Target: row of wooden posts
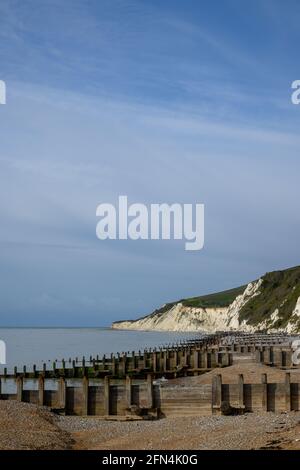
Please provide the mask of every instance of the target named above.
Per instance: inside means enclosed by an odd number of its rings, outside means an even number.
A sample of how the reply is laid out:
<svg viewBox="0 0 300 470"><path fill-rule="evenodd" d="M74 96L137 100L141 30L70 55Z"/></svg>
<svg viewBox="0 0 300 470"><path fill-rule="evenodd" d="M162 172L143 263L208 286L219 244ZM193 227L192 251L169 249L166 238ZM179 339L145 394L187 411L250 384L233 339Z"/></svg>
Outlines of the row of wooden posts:
<svg viewBox="0 0 300 470"><path fill-rule="evenodd" d="M271 344L265 335L240 335L218 334L204 338L186 341L180 344L136 353L111 355L110 357L91 357L89 361L71 361L71 366L62 361L61 368L54 362L52 371L47 370L45 365L41 371L34 367L33 371L15 369L13 374L4 373L0 378L0 399L12 399L47 406L70 414L95 415L125 414L134 404L149 411L153 408L177 409L183 406L192 410L197 401L200 407L197 412L221 413L224 402L228 407L234 396L236 409L241 412L255 408L255 401L259 403L258 409L267 411L273 409L275 401L285 410L300 408L300 389L297 384L292 384L288 372L284 384L268 384L266 374L262 376L261 384L245 384L243 376L239 375L237 384L222 384L222 377L219 373L215 376L208 392L204 385L187 392L192 394L186 399L169 383L165 389L155 384L154 380L163 376L170 378L180 376L201 374L218 367L227 367L233 363L234 357L242 355L249 356L259 362L283 368L293 367L290 344L291 338L275 334ZM16 381L16 393L1 393L2 381L11 380ZM56 389L49 389L46 385L47 379L55 379ZM23 386L32 379L36 386ZM81 382L79 387L71 380L78 378Z"/></svg>
<svg viewBox="0 0 300 470"><path fill-rule="evenodd" d="M163 351L145 352L140 355L133 354L129 357L126 353L122 356L109 358L104 358L100 361L85 362L84 358L80 364L73 362L71 367L67 367L63 361L60 368L55 362L52 370L47 370L45 366L42 371L38 371L34 366L32 373L25 368L21 371L15 369L13 374L9 374L4 370L3 378L16 378L20 376L27 378L35 378L41 375L47 378L54 378L62 376L68 378L81 378L86 376L90 378L100 378L109 375L116 377L123 377L129 374L136 376L143 376L149 372L159 376L163 374L175 376L199 373L215 367L224 367L232 364L232 352L225 350L220 350L217 348L203 351L198 349L190 348L189 349L167 350Z"/></svg>
<svg viewBox="0 0 300 470"><path fill-rule="evenodd" d="M68 390L80 390L80 403L77 404L81 415L86 415L90 414L90 401L89 390L91 390L90 382L87 377L83 377L81 383L81 387L68 387L66 379L63 376L58 379L57 391L49 391L45 390L45 380L43 376L38 377L38 389L36 394L32 391L24 390L24 380L22 376L18 376L16 380L16 394L1 394L1 379L0 382L0 396L3 400L12 398L20 402L31 402L41 406L48 406L57 411L61 411L65 412L68 408L67 401ZM103 415L111 415L111 396L112 384L110 376L106 376L102 381L103 387ZM132 406L132 401L133 379L129 375L119 383L125 383L125 401L124 408L130 409ZM153 409L153 378L151 374L148 374L145 381L146 387L146 409ZM76 409L76 404L72 403L72 415ZM53 399L53 394L56 397Z"/></svg>
<svg viewBox="0 0 300 470"><path fill-rule="evenodd" d="M45 378L39 377L38 381L38 390L23 390L24 380L20 375L16 380L17 389L15 394L2 394L1 398L33 403L42 406L49 406L55 411L68 414L109 416L114 415L126 415L136 412L136 408L144 410L144 414L153 413L152 416L158 416L161 411L170 410L170 404L173 405L173 412L184 406L185 412L189 413L191 406L196 413L203 414L230 414L234 412L238 414L250 411L266 412L271 411L300 411L300 386L299 381L291 383L291 373L286 373L284 383L268 383L267 374L262 374L260 383L245 383L242 373L237 377L237 383L223 383L221 374L214 374L211 385L189 386L177 389L173 387L171 381L161 387L153 381L153 376L149 373L145 380L136 381L129 376L117 381L108 376L94 384L86 376L82 379L80 387L68 384L66 379L62 377L58 379L58 388L54 391L45 390ZM138 387L138 394L134 392Z"/></svg>
<svg viewBox="0 0 300 470"><path fill-rule="evenodd" d="M257 353L257 361L272 364L276 355L276 365L280 365L280 359L278 355L282 355L281 365L288 365L290 354L279 348L283 342L287 343L287 337L272 335L274 347L270 344L270 338L266 335L231 335L211 335L204 338L183 342L179 345L150 349L146 349L142 352L135 353L133 350L131 354L125 353L100 357L90 357L89 362L83 357L81 361L77 359L68 361L63 360L59 363L54 361L50 371L44 363L41 371L34 365L31 371L25 366L20 370L15 366L13 373L9 373L6 368L0 377L13 378L20 376L24 378L36 378L40 376L47 378L65 377L70 378L80 378L84 377L95 378L101 378L107 375L121 377L128 375L143 376L150 372L157 376L164 374L171 376L198 374L216 367L224 367L232 364L233 353Z"/></svg>
<svg viewBox="0 0 300 470"><path fill-rule="evenodd" d="M226 406L230 405L230 400L226 391L231 387L235 387L235 401L234 406L229 406L229 413L234 408L237 412L242 413L245 411L254 411L255 408L263 412L279 410L288 412L292 410L300 411L300 383L291 383L291 373L285 372L285 381L281 383L268 382L267 373L261 374L261 384L245 384L243 374L239 374L237 384L226 384L222 383L222 374L217 374L213 377L212 386L212 414L220 414L226 410ZM247 406L250 393L251 394L252 407ZM254 407L253 402L257 402Z"/></svg>

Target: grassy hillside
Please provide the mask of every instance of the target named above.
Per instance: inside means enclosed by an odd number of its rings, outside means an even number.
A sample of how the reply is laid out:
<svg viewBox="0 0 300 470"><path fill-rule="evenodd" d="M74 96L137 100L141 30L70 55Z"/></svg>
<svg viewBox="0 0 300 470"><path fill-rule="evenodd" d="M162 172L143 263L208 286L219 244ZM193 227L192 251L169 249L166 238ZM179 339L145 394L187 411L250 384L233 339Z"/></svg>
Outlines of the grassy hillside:
<svg viewBox="0 0 300 470"><path fill-rule="evenodd" d="M295 308L297 300L300 295L300 266L284 270L267 273L263 278L263 282L260 290L260 294L252 299L241 309L240 316L240 320L247 320L248 323L254 325L269 318L272 313L278 308L279 310L279 318L274 327L278 328L285 327L289 320L292 312Z"/></svg>
<svg viewBox="0 0 300 470"><path fill-rule="evenodd" d="M276 309L279 308L279 318L274 327L285 327L289 320L292 313L295 308L297 300L300 296L300 266L289 269L267 273L262 277L263 281L260 290L260 294L251 299L241 310L240 315L240 320L246 320L250 325L255 325L269 318ZM224 291L207 295L183 299L179 300L185 307L206 308L227 307L240 295L244 292L246 285ZM165 305L160 309L154 311L151 315L161 315L179 302L172 302Z"/></svg>
<svg viewBox="0 0 300 470"><path fill-rule="evenodd" d="M169 310L175 305L180 302L187 307L204 308L208 308L227 307L234 301L236 297L244 292L246 286L240 286L242 287L235 288L228 290L216 293L195 297L190 298L182 299L178 301L166 303L164 306L159 309L154 310L151 314L143 317L142 318L150 317L154 316L158 317L162 315Z"/></svg>
<svg viewBox="0 0 300 470"><path fill-rule="evenodd" d="M184 306L190 307L205 308L223 307L227 307L234 301L237 296L242 294L246 287L245 285L239 287L224 291L207 295L196 297L191 298L183 299L179 302L182 302Z"/></svg>

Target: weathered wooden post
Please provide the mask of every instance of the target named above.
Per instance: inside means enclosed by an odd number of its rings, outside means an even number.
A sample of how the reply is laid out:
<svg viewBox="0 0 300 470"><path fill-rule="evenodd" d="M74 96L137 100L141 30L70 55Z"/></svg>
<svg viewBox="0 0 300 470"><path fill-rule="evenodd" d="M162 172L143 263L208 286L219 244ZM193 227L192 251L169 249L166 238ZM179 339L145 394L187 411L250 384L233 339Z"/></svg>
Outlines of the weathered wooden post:
<svg viewBox="0 0 300 470"><path fill-rule="evenodd" d="M268 347L264 345L263 347L262 345L263 357L263 363L269 365L270 361L270 352Z"/></svg>
<svg viewBox="0 0 300 470"><path fill-rule="evenodd" d="M286 351L286 366L290 368L294 367L293 366L293 361L292 359L293 351L290 349Z"/></svg>
<svg viewBox="0 0 300 470"><path fill-rule="evenodd" d="M291 378L290 373L286 373L285 376L285 395L286 407L286 411L291 411Z"/></svg>
<svg viewBox="0 0 300 470"><path fill-rule="evenodd" d="M262 410L266 412L267 410L268 412L268 398L267 379L267 373L266 375L265 373L261 375L262 391Z"/></svg>
<svg viewBox="0 0 300 470"><path fill-rule="evenodd" d="M127 357L126 352L122 357L120 361L120 367L119 374L123 375L124 377L126 374L126 367Z"/></svg>
<svg viewBox="0 0 300 470"><path fill-rule="evenodd" d="M199 352L198 350L194 350L193 357L194 355L194 369L198 369L199 367Z"/></svg>
<svg viewBox="0 0 300 470"><path fill-rule="evenodd" d="M160 347L159 350L159 351L157 355L158 363L158 371L163 372L162 356L162 351Z"/></svg>
<svg viewBox="0 0 300 470"><path fill-rule="evenodd" d="M112 375L115 376L116 374L116 360L115 356L112 356L112 360L111 367Z"/></svg>
<svg viewBox="0 0 300 470"><path fill-rule="evenodd" d="M83 415L87 416L89 413L88 414L89 402L89 380L85 375L82 380L82 388L83 400L83 404L82 411Z"/></svg>
<svg viewBox="0 0 300 470"><path fill-rule="evenodd" d="M244 379L243 374L239 374L238 379L238 405L240 409L244 409Z"/></svg>
<svg viewBox="0 0 300 470"><path fill-rule="evenodd" d="M213 377L212 386L212 413L220 413L222 400L222 376L221 374L217 374Z"/></svg>
<svg viewBox="0 0 300 470"><path fill-rule="evenodd" d="M215 367L219 367L220 365L220 357L219 350L214 350L214 361ZM213 355L213 352L212 353Z"/></svg>
<svg viewBox="0 0 300 470"><path fill-rule="evenodd" d="M142 368L145 369L146 369L147 352L146 348L143 352L142 359Z"/></svg>
<svg viewBox="0 0 300 470"><path fill-rule="evenodd" d="M184 348L182 351L182 359L181 357L182 363L182 367L185 367L187 364L187 356L186 351Z"/></svg>
<svg viewBox="0 0 300 470"><path fill-rule="evenodd" d="M152 354L152 369L154 373L157 371L157 354L155 350Z"/></svg>
<svg viewBox="0 0 300 470"><path fill-rule="evenodd" d="M105 415L109 416L110 414L110 378L109 376L105 376L104 381L104 405Z"/></svg>
<svg viewBox="0 0 300 470"><path fill-rule="evenodd" d="M230 357L228 352L226 351L222 353L221 354L221 366L225 366L226 367L230 365Z"/></svg>
<svg viewBox="0 0 300 470"><path fill-rule="evenodd" d="M18 376L16 380L17 390L17 401L19 401L21 402L23 398L23 377L19 376Z"/></svg>
<svg viewBox="0 0 300 470"><path fill-rule="evenodd" d="M42 375L40 375L38 379L38 402L39 406L43 406L44 404L44 376Z"/></svg>
<svg viewBox="0 0 300 470"><path fill-rule="evenodd" d="M148 408L151 409L153 408L153 389L152 378L151 374L147 374L147 392L148 404Z"/></svg>
<svg viewBox="0 0 300 470"><path fill-rule="evenodd" d="M269 346L269 363L273 365L274 365L274 355L273 346Z"/></svg>
<svg viewBox="0 0 300 470"><path fill-rule="evenodd" d="M131 377L127 375L126 378L125 386L126 388L126 400L127 408L130 408L132 403L132 379Z"/></svg>
<svg viewBox="0 0 300 470"><path fill-rule="evenodd" d="M208 355L207 351L203 351L201 354L202 364L201 364L204 369L207 369L208 367Z"/></svg>
<svg viewBox="0 0 300 470"><path fill-rule="evenodd" d="M131 356L131 370L135 370L136 368L136 360L135 351L132 351Z"/></svg>
<svg viewBox="0 0 300 470"><path fill-rule="evenodd" d="M192 368L192 356L191 349L189 346L186 351L187 351L186 364L188 368Z"/></svg>
<svg viewBox="0 0 300 470"><path fill-rule="evenodd" d="M59 408L64 409L66 408L66 382L64 377L60 377L59 379L58 388L58 398Z"/></svg>
<svg viewBox="0 0 300 470"><path fill-rule="evenodd" d="M259 349L257 349L256 352L256 362L259 363L263 362L262 357L262 351Z"/></svg>
<svg viewBox="0 0 300 470"><path fill-rule="evenodd" d="M178 349L176 348L174 352L174 368L177 368L178 362Z"/></svg>
<svg viewBox="0 0 300 470"><path fill-rule="evenodd" d="M162 352L163 356L163 371L164 373L167 372L167 351L164 351Z"/></svg>
<svg viewBox="0 0 300 470"><path fill-rule="evenodd" d="M284 368L287 366L287 351L282 349L281 350L281 356L280 360L281 364L281 367Z"/></svg>

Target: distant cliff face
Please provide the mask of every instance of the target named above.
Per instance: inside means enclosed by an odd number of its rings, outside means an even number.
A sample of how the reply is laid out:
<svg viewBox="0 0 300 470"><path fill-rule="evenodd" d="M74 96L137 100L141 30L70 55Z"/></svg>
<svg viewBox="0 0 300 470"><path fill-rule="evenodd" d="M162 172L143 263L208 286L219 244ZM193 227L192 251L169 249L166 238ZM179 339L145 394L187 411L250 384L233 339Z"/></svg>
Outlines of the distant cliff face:
<svg viewBox="0 0 300 470"><path fill-rule="evenodd" d="M241 287L220 293L183 300L165 305L145 317L134 320L117 322L113 323L112 328L134 330L181 331L195 331L214 332L219 330L226 331L248 331L265 330L270 332L279 331L285 331L289 333L300 333L300 266L286 270L268 273L258 280Z"/></svg>
<svg viewBox="0 0 300 470"><path fill-rule="evenodd" d="M211 331L222 330L225 328L227 316L227 308L206 308L208 309L187 307L183 306L182 303L178 303L161 315L150 315L144 318L134 321L117 322L112 325L113 328L120 329L148 330L173 331L196 331L194 330Z"/></svg>

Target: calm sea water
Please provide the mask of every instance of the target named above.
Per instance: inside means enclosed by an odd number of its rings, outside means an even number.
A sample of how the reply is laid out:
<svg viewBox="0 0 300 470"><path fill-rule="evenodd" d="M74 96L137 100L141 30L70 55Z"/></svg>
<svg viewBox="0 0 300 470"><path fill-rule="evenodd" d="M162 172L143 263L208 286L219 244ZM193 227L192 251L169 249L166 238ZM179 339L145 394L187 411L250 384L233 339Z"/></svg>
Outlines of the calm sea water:
<svg viewBox="0 0 300 470"><path fill-rule="evenodd" d="M13 366L21 367L24 365L28 366L29 371L34 363L41 367L43 362L51 367L53 361L78 357L80 359L84 356L88 359L90 355L94 356L98 354L100 355L126 351L134 351L142 350L146 347L155 347L166 344L193 337L199 337L201 333L154 332L113 330L109 328L0 328L0 339L6 342L6 366L9 371L13 370ZM5 366L0 365L0 372Z"/></svg>

